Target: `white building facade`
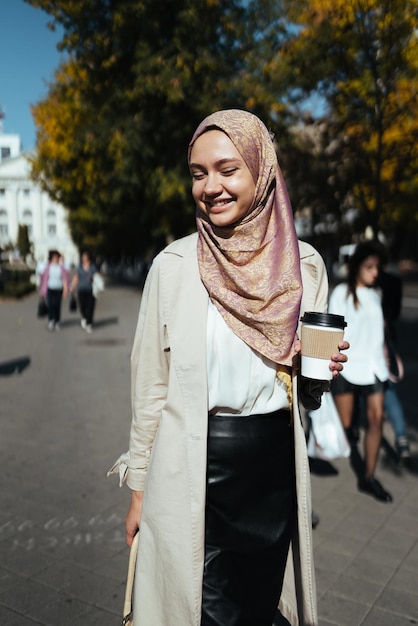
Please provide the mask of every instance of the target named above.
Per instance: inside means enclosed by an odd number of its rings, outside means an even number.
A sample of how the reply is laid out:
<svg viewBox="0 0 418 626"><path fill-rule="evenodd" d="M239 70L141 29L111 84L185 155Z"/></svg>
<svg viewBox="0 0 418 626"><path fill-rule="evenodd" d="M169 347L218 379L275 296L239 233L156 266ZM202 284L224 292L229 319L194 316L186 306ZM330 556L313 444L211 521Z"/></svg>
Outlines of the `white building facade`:
<svg viewBox="0 0 418 626"><path fill-rule="evenodd" d="M18 233L19 224L27 225L29 237L32 247L33 256L35 260L46 260L50 249L57 249L65 258L66 264L78 264L78 252L71 238L67 220L67 212L63 206L51 200L47 193L42 190L30 177L30 164L25 154L20 151L20 135L5 134L0 132L0 248L10 244L16 245Z"/></svg>

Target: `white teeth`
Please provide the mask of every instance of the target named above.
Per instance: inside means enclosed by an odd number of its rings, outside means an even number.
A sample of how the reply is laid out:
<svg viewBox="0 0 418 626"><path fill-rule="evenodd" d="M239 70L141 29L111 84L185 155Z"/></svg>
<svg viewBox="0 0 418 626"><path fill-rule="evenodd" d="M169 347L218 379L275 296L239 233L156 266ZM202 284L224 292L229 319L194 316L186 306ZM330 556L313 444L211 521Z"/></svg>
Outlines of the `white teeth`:
<svg viewBox="0 0 418 626"><path fill-rule="evenodd" d="M224 200L222 201L216 202L212 202L211 205L216 207L217 206L222 206L231 201L229 200Z"/></svg>

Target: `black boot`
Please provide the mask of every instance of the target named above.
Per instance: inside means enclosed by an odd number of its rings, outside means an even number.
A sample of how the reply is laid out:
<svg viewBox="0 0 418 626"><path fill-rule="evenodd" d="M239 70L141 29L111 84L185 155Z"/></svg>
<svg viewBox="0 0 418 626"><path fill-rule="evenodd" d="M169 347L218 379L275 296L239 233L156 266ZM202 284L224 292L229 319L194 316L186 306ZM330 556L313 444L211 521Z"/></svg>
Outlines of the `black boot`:
<svg viewBox="0 0 418 626"><path fill-rule="evenodd" d="M360 434L359 429L356 425L355 427L351 426L348 428L344 429L346 437L349 443L351 448L356 447L360 439Z"/></svg>
<svg viewBox="0 0 418 626"><path fill-rule="evenodd" d="M359 480L358 487L359 491L366 493L373 496L376 499L380 501L390 503L393 499L391 494L385 490L381 484L377 479L373 477L367 478L363 478Z"/></svg>

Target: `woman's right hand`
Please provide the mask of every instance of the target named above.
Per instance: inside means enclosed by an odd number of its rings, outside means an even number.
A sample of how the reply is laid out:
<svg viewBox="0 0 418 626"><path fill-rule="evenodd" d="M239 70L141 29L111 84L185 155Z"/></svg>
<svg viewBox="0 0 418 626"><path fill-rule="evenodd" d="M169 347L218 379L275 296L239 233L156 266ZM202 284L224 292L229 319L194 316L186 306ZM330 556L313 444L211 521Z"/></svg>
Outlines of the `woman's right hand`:
<svg viewBox="0 0 418 626"><path fill-rule="evenodd" d="M144 492L142 491L132 491L131 496L131 503L125 520L126 536L126 542L129 547L132 545L133 538L138 531L140 524L141 517L142 511L142 507Z"/></svg>

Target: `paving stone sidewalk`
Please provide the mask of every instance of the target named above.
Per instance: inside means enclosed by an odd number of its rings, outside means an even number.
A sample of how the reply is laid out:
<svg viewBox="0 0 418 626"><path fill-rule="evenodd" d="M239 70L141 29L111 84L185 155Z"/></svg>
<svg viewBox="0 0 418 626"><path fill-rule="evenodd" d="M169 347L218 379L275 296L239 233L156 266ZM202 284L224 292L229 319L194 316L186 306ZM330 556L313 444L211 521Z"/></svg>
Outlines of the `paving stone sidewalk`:
<svg viewBox="0 0 418 626"><path fill-rule="evenodd" d="M0 347L0 461L0 626L66 626L117 626L121 620L128 553L124 543L123 524L130 491L118 488L116 478L106 478L106 472L118 455L127 448L130 419L129 382L129 359L140 299L139 290L110 285L98 301L94 334L88 335L80 328L78 316L68 312L68 302L63 303L63 319L60 332L48 333L45 321L36 318L36 294L19 301L0 301L1 342ZM319 469L312 475L314 507L321 519L314 533L320 625L388 626L418 623L418 487L416 458L408 471L392 462L390 452L382 451L378 471L384 485L394 493L394 504L384 505L357 491L354 474L345 459ZM418 311L414 294L399 333L408 374L400 387L407 411L414 453L418 455L418 411L413 392L418 378ZM384 428L389 443L394 440L389 428Z"/></svg>
<svg viewBox="0 0 418 626"><path fill-rule="evenodd" d="M0 477L0 625L5 626L53 625L114 626L120 624L128 553L124 543L123 524L129 497L128 489L119 489L116 479L106 478L106 472L120 453L127 449L130 417L129 382L130 354L140 298L139 290L113 287L107 290L98 300L94 332L90 336L81 329L78 314L69 314L68 301L63 303L63 318L60 332L49 333L45 321L36 319L37 295L15 302L0 302L1 339L0 376L1 401L0 410L1 430L0 447L2 471ZM23 367L22 373L8 374L14 364Z"/></svg>

